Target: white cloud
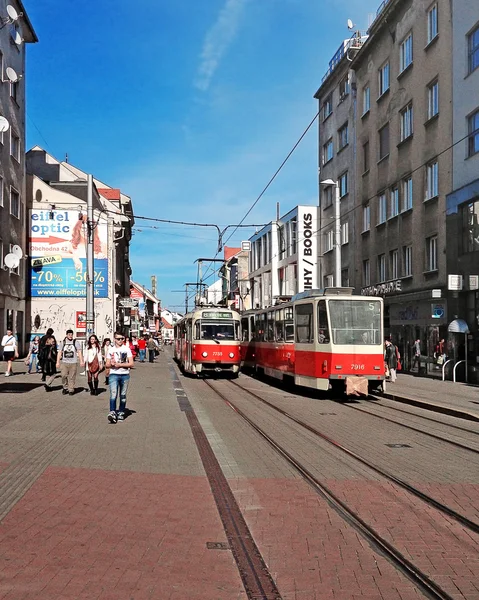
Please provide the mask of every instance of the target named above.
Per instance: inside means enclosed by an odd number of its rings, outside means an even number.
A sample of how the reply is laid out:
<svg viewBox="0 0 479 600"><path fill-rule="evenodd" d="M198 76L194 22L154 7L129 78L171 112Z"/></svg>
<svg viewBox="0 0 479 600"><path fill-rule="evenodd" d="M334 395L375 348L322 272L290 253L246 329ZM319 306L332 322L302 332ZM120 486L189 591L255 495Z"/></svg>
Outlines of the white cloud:
<svg viewBox="0 0 479 600"><path fill-rule="evenodd" d="M236 34L241 16L247 0L227 0L220 12L216 21L207 33L204 41L201 56L201 61L198 70L195 86L202 91L206 91L210 84L212 78L219 65L224 54L234 39Z"/></svg>

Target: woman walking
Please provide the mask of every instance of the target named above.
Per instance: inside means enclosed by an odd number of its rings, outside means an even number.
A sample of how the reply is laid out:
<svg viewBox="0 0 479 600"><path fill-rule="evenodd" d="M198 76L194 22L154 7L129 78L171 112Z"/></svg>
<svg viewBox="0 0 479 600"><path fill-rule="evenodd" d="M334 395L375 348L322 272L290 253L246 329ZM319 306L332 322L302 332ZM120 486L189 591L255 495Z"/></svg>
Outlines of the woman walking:
<svg viewBox="0 0 479 600"><path fill-rule="evenodd" d="M99 375L103 367L104 362L103 360L102 351L98 337L93 333L89 338L87 343L85 360L85 364L87 371L88 379L88 383L91 395L98 395Z"/></svg>
<svg viewBox="0 0 479 600"><path fill-rule="evenodd" d="M53 335L47 336L41 349L41 361L43 374L42 381L46 381L45 385L45 389L48 393L52 390L51 386L57 373L56 367L58 354L56 340Z"/></svg>
<svg viewBox="0 0 479 600"><path fill-rule="evenodd" d="M29 351L27 356L25 360L25 364L29 367L28 368L27 374L31 374L33 368L36 373L40 373L40 366L38 358L38 355L40 347L40 336L35 336L33 340L30 342Z"/></svg>
<svg viewBox="0 0 479 600"><path fill-rule="evenodd" d="M4 335L1 344L3 348L3 356L4 360L7 364L7 369L5 373L5 377L13 375L12 366L14 359L18 357L17 341L12 329L8 327L6 335Z"/></svg>
<svg viewBox="0 0 479 600"><path fill-rule="evenodd" d="M395 382L397 377L396 373L398 365L398 352L396 346L389 340L385 340L385 348L384 359L389 371L389 379L391 383Z"/></svg>
<svg viewBox="0 0 479 600"><path fill-rule="evenodd" d="M111 339L109 338L105 338L102 345L102 354L105 365L106 363L106 358L109 350L111 346ZM109 381L110 369L111 368L107 367L105 369L105 385L109 386Z"/></svg>

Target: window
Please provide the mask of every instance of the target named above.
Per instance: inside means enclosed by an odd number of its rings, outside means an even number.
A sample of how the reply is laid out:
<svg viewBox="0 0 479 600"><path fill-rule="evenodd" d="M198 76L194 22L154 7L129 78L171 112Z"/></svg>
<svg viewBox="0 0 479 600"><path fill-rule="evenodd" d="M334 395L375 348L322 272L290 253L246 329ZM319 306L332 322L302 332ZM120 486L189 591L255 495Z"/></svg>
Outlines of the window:
<svg viewBox="0 0 479 600"><path fill-rule="evenodd" d="M406 178L402 181L403 200L402 211L406 211L412 209L413 205L413 184L412 177L410 176Z"/></svg>
<svg viewBox="0 0 479 600"><path fill-rule="evenodd" d="M0 176L0 206L3 207L4 205L4 181L3 177Z"/></svg>
<svg viewBox="0 0 479 600"><path fill-rule="evenodd" d="M363 207L363 232L371 230L370 229L370 205L368 204L364 206Z"/></svg>
<svg viewBox="0 0 479 600"><path fill-rule="evenodd" d="M479 252L479 200L475 201L467 204L462 207L462 217L463 227L462 229L463 233L462 237L463 241L463 252L467 253L472 252Z"/></svg>
<svg viewBox="0 0 479 600"><path fill-rule="evenodd" d="M412 274L412 246L404 246L403 249L403 262L404 276L411 276Z"/></svg>
<svg viewBox="0 0 479 600"><path fill-rule="evenodd" d="M297 252L297 220L295 216L290 222L291 226L291 244L292 254L296 254Z"/></svg>
<svg viewBox="0 0 479 600"><path fill-rule="evenodd" d="M11 130L11 148L10 152L13 157L19 162L20 162L20 139L17 133L12 129Z"/></svg>
<svg viewBox="0 0 479 600"><path fill-rule="evenodd" d="M400 113L400 141L403 141L413 135L413 110L412 103L409 103Z"/></svg>
<svg viewBox="0 0 479 600"><path fill-rule="evenodd" d="M406 38L400 45L400 74L411 65L413 61L413 38L411 32Z"/></svg>
<svg viewBox="0 0 479 600"><path fill-rule="evenodd" d="M379 139L379 160L386 158L389 154L389 123L383 127L378 131Z"/></svg>
<svg viewBox="0 0 479 600"><path fill-rule="evenodd" d="M386 281L386 254L382 254L378 256L378 280L381 282Z"/></svg>
<svg viewBox="0 0 479 600"><path fill-rule="evenodd" d="M350 287L349 271L350 270L346 268L341 270L341 286L344 287Z"/></svg>
<svg viewBox="0 0 479 600"><path fill-rule="evenodd" d="M323 165L324 165L330 161L333 157L333 141L331 137L323 146L323 154L322 161Z"/></svg>
<svg viewBox="0 0 479 600"><path fill-rule="evenodd" d="M340 102L346 96L349 94L349 76L347 75L340 81L339 86L339 90Z"/></svg>
<svg viewBox="0 0 479 600"><path fill-rule="evenodd" d="M330 185L332 186L323 187L322 191L323 193L323 200L324 198L323 205L325 209L333 204L333 194L334 186Z"/></svg>
<svg viewBox="0 0 479 600"><path fill-rule="evenodd" d="M389 89L390 82L389 84L389 62L386 62L379 70L379 98Z"/></svg>
<svg viewBox="0 0 479 600"><path fill-rule="evenodd" d="M363 260L363 285L365 286L369 286L370 284L370 262L367 258L366 260Z"/></svg>
<svg viewBox="0 0 479 600"><path fill-rule="evenodd" d="M426 271L433 271L437 270L437 236L433 236L426 239Z"/></svg>
<svg viewBox="0 0 479 600"><path fill-rule="evenodd" d="M18 104L18 97L19 83L20 82L16 81L14 82L10 82L10 95L13 100Z"/></svg>
<svg viewBox="0 0 479 600"><path fill-rule="evenodd" d="M434 198L438 195L438 164L437 160L427 165L426 170L426 195L425 199L428 200Z"/></svg>
<svg viewBox="0 0 479 600"><path fill-rule="evenodd" d="M348 123L347 123L341 127L338 131L338 146L339 150L340 150L345 147L348 143Z"/></svg>
<svg viewBox="0 0 479 600"><path fill-rule="evenodd" d="M390 194L390 218L392 218L398 215L399 213L399 191L398 187L395 187L391 189Z"/></svg>
<svg viewBox="0 0 479 600"><path fill-rule="evenodd" d="M362 114L364 115L368 113L370 109L370 86L368 85L363 88L363 110Z"/></svg>
<svg viewBox="0 0 479 600"><path fill-rule="evenodd" d="M427 118L430 119L437 115L439 112L439 106L438 85L438 81L436 80L428 86L428 111Z"/></svg>
<svg viewBox="0 0 479 600"><path fill-rule="evenodd" d="M349 241L349 222L347 221L341 224L341 244L343 245L348 243Z"/></svg>
<svg viewBox="0 0 479 600"><path fill-rule="evenodd" d="M323 104L322 109L322 120L325 121L332 113L332 94L329 94L326 98Z"/></svg>
<svg viewBox="0 0 479 600"><path fill-rule="evenodd" d="M348 172L344 172L339 178L339 182L340 198L344 197L348 192Z"/></svg>
<svg viewBox="0 0 479 600"><path fill-rule="evenodd" d="M331 274L329 274L324 276L324 288L333 287L334 283L334 276Z"/></svg>
<svg viewBox="0 0 479 600"><path fill-rule="evenodd" d="M369 141L367 141L363 146L363 173L367 173L368 172L370 168L369 149Z"/></svg>
<svg viewBox="0 0 479 600"><path fill-rule="evenodd" d="M479 109L468 118L468 155L469 157L479 152Z"/></svg>
<svg viewBox="0 0 479 600"><path fill-rule="evenodd" d="M329 252L329 251L333 250L334 246L334 232L335 231L331 230L325 233L325 252Z"/></svg>
<svg viewBox="0 0 479 600"><path fill-rule="evenodd" d="M396 249L392 250L389 254L389 259L391 279L397 279L398 277L399 270L398 269L398 250Z"/></svg>
<svg viewBox="0 0 479 600"><path fill-rule="evenodd" d="M387 200L386 195L387 194L383 193L379 195L378 206L378 224L380 224L385 223L387 216Z"/></svg>
<svg viewBox="0 0 479 600"><path fill-rule="evenodd" d="M438 7L436 3L427 11L427 40L428 44L434 39L435 39L438 34Z"/></svg>
<svg viewBox="0 0 479 600"><path fill-rule="evenodd" d="M326 302L325 300L320 300L318 303L318 342L322 344L330 342L330 338L328 320Z"/></svg>
<svg viewBox="0 0 479 600"><path fill-rule="evenodd" d="M10 213L14 216L19 219L20 217L20 197L19 193L15 188L11 187L10 190Z"/></svg>
<svg viewBox="0 0 479 600"><path fill-rule="evenodd" d="M468 36L468 73L472 72L479 67L479 24Z"/></svg>
<svg viewBox="0 0 479 600"><path fill-rule="evenodd" d="M295 307L296 339L297 343L313 343L313 304L308 304L300 304Z"/></svg>
<svg viewBox="0 0 479 600"><path fill-rule="evenodd" d="M9 272L12 273L19 275L20 273L20 264L15 268L9 269ZM13 251L13 244L9 244L9 253L12 253Z"/></svg>

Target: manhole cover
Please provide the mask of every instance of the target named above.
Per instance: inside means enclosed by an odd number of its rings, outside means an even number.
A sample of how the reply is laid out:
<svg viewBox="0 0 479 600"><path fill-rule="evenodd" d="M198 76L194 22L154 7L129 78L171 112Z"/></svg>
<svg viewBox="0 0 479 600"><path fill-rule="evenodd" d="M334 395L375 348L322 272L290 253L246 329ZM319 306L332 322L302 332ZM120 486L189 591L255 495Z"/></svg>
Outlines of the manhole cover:
<svg viewBox="0 0 479 600"><path fill-rule="evenodd" d="M407 444L397 443L393 444L384 444L387 446L391 448L411 448L411 446Z"/></svg>
<svg viewBox="0 0 479 600"><path fill-rule="evenodd" d="M206 545L207 549L225 550L229 550L230 548L229 544L226 542L207 542Z"/></svg>

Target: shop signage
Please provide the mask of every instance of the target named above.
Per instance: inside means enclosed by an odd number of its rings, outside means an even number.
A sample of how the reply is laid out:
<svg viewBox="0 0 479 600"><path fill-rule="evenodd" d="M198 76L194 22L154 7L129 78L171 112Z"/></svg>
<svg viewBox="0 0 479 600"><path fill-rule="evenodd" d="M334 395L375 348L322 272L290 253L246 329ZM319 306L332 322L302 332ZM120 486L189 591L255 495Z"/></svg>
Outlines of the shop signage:
<svg viewBox="0 0 479 600"><path fill-rule="evenodd" d="M366 287L361 289L361 295L370 296L383 296L392 293L402 292L401 280L399 279L397 280L391 281L376 285Z"/></svg>
<svg viewBox="0 0 479 600"><path fill-rule="evenodd" d="M86 329L86 312L82 311L76 311L76 328L79 329Z"/></svg>
<svg viewBox="0 0 479 600"><path fill-rule="evenodd" d="M241 250L244 251L250 251L251 249L251 242L249 241L242 241L241 244Z"/></svg>
<svg viewBox="0 0 479 600"><path fill-rule="evenodd" d="M448 277L448 290L453 291L461 291L463 288L463 275L449 274Z"/></svg>
<svg viewBox="0 0 479 600"><path fill-rule="evenodd" d="M298 293L318 287L317 280L317 212L316 207L300 207L298 209L297 223L298 221Z"/></svg>
<svg viewBox="0 0 479 600"><path fill-rule="evenodd" d="M135 298L121 298L118 300L119 306L120 306L124 308L137 308L139 304L139 300Z"/></svg>
<svg viewBox="0 0 479 600"><path fill-rule="evenodd" d="M434 319L440 319L444 317L446 309L445 304L438 304L434 303L432 304L431 305L431 317Z"/></svg>
<svg viewBox="0 0 479 600"><path fill-rule="evenodd" d="M469 275L469 290L478 290L479 288L479 275Z"/></svg>

